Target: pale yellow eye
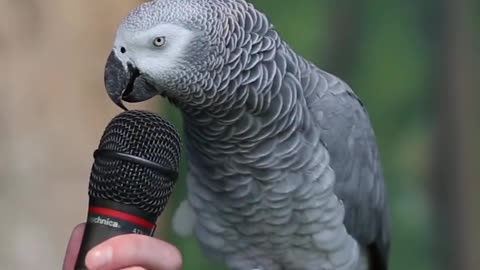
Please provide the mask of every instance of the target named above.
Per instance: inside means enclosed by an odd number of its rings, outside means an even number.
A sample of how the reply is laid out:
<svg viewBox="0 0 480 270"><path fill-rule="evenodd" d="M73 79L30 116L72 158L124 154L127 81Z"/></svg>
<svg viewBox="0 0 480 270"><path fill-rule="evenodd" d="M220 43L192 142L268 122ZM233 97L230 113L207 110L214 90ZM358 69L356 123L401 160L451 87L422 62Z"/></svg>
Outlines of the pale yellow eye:
<svg viewBox="0 0 480 270"><path fill-rule="evenodd" d="M159 37L156 37L153 42L153 45L157 47L161 47L165 45L166 41L166 38L163 36Z"/></svg>

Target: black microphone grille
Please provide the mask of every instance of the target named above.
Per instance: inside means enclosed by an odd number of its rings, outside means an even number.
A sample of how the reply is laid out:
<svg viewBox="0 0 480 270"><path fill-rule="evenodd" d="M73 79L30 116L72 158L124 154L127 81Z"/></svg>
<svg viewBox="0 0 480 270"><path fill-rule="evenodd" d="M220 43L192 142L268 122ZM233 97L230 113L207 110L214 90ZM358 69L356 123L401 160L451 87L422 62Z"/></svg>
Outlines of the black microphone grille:
<svg viewBox="0 0 480 270"><path fill-rule="evenodd" d="M100 142L99 148L95 153L95 161L92 167L89 188L89 196L92 198L109 200L123 204L135 206L149 214L158 216L163 210L172 191L179 165L181 146L180 136L174 126L157 115L146 111L134 110L123 112L112 119L106 128Z"/></svg>

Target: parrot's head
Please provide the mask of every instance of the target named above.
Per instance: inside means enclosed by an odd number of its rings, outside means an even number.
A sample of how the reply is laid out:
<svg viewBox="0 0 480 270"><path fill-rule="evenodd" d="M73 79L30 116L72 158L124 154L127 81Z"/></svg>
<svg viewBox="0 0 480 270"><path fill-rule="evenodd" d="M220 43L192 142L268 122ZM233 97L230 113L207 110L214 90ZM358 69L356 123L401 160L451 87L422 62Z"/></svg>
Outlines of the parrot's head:
<svg viewBox="0 0 480 270"><path fill-rule="evenodd" d="M228 34L227 14L218 10L220 6L225 5L229 1L221 0L158 0L144 3L132 11L123 21L118 29L113 49L108 58L105 69L105 85L110 98L119 106L125 109L121 101L134 102L140 102L151 98L156 95L166 96L171 100L179 102L198 102L206 95L206 91L213 86L215 80L214 73L222 68ZM196 101L191 100L195 97Z"/></svg>

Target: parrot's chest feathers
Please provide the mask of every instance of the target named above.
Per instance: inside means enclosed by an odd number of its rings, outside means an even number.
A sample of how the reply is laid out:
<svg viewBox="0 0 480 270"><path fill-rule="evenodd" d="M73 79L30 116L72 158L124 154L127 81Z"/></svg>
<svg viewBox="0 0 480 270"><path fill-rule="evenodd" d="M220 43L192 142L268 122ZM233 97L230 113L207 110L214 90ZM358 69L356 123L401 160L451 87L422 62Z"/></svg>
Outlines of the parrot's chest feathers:
<svg viewBox="0 0 480 270"><path fill-rule="evenodd" d="M235 133L225 129L226 133L210 140L203 130L194 130L187 128L188 147L190 156L189 199L197 217L196 232L201 244L214 253L225 254L247 254L245 259L255 263L255 257L261 257L267 260L256 262L265 269L276 269L275 264L290 265L292 269L319 269L319 264L328 267L347 266L357 261L359 252L355 242L347 233L343 224L344 207L334 194L334 173L329 164L329 155L312 123L304 122L310 118L306 115L303 122L290 119L283 119L293 124L276 122L285 128L270 128L270 133L257 140L236 140ZM242 130L246 127L233 126L232 129ZM218 128L212 125L208 128Z"/></svg>

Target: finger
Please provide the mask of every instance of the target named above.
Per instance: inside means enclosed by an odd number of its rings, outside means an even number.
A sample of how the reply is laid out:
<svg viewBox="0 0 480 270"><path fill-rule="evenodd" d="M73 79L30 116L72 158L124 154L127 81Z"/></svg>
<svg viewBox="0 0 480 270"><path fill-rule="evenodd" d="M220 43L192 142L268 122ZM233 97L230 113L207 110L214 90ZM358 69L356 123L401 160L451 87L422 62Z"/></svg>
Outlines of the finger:
<svg viewBox="0 0 480 270"><path fill-rule="evenodd" d="M163 241L151 237L133 234L114 237L100 244L87 253L86 264L90 270L113 270L126 268L135 266L145 268L151 270L180 270L182 265L182 260L180 252L173 246Z"/></svg>
<svg viewBox="0 0 480 270"><path fill-rule="evenodd" d="M63 266L62 270L73 270L79 251L81 244L82 239L84 232L85 227L85 223L83 223L78 225L73 229L67 247L64 259Z"/></svg>

